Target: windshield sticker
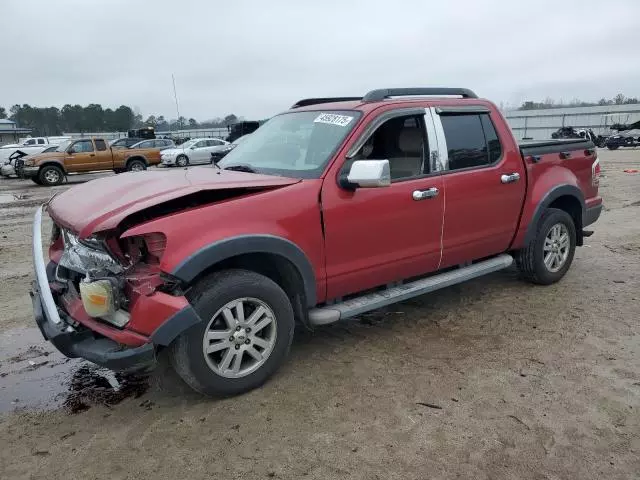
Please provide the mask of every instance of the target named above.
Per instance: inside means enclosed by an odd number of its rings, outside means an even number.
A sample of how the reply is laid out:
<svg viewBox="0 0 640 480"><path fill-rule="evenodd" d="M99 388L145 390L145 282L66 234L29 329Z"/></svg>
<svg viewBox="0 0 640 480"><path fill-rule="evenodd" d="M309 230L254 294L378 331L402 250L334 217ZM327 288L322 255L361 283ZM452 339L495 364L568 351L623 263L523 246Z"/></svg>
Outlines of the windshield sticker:
<svg viewBox="0 0 640 480"><path fill-rule="evenodd" d="M341 126L346 127L352 121L354 117L344 115L340 115L327 113L321 113L314 121L314 123L323 123Z"/></svg>

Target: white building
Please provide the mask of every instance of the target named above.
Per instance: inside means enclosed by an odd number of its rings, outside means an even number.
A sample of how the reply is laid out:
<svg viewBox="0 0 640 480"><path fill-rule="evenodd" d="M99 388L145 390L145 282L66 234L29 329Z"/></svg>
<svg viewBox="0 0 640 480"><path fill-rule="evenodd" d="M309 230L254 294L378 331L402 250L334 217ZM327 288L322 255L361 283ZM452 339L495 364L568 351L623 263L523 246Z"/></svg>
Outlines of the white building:
<svg viewBox="0 0 640 480"><path fill-rule="evenodd" d="M617 123L630 124L640 120L640 104L627 104L625 105L609 105L588 107L560 108L533 110L519 110L507 111L505 115L517 139L530 138L536 140L550 139L552 133L561 127L590 128L597 134L607 135L611 134L610 126Z"/></svg>

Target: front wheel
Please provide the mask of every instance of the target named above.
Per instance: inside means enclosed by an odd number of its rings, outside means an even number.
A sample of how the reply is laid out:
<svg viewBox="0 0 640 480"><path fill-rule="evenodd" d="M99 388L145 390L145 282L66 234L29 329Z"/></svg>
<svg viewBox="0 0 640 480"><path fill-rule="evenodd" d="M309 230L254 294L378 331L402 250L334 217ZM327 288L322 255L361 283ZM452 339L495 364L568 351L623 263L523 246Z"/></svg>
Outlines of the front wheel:
<svg viewBox="0 0 640 480"><path fill-rule="evenodd" d="M227 270L214 273L200 281L189 294L190 302L202 320L178 337L171 346L170 357L175 370L186 383L200 393L213 396L228 396L242 393L260 386L277 370L287 356L294 334L294 315L290 301L280 286L265 276L247 270Z"/></svg>
<svg viewBox="0 0 640 480"><path fill-rule="evenodd" d="M607 148L610 150L615 150L619 148L619 145L607 145Z"/></svg>
<svg viewBox="0 0 640 480"><path fill-rule="evenodd" d="M61 184L63 180L64 176L62 169L56 166L52 165L46 165L39 170L38 176L39 184L46 186L52 186Z"/></svg>
<svg viewBox="0 0 640 480"><path fill-rule="evenodd" d="M179 167L185 167L189 164L189 160L187 156L185 155L179 155L176 159L176 165Z"/></svg>
<svg viewBox="0 0 640 480"><path fill-rule="evenodd" d="M573 260L576 244L576 228L572 218L566 211L550 208L544 212L538 224L535 238L530 242L528 246L518 252L516 259L517 264L524 278L534 283L548 285L557 282L566 274Z"/></svg>

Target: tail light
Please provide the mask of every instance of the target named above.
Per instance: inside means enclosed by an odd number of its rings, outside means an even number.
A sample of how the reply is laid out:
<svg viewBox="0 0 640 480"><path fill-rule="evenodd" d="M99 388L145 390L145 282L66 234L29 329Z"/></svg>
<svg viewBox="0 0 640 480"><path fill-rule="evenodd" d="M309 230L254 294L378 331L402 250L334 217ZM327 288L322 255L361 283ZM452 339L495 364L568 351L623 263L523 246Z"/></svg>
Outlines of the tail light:
<svg viewBox="0 0 640 480"><path fill-rule="evenodd" d="M166 237L163 233L156 232L145 234L143 237L146 247L147 252L149 257L148 261L151 263L159 263L165 250L166 246Z"/></svg>
<svg viewBox="0 0 640 480"><path fill-rule="evenodd" d="M599 158L596 157L595 161L593 162L591 170L592 170L592 186L597 187L599 186L599 181L601 172L601 168Z"/></svg>

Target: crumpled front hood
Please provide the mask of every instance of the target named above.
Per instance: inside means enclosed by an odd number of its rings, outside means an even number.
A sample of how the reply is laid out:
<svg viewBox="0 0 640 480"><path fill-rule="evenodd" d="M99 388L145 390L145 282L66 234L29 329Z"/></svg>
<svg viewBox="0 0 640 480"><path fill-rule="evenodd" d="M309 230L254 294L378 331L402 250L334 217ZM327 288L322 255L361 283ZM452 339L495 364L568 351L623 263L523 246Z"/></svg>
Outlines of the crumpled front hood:
<svg viewBox="0 0 640 480"><path fill-rule="evenodd" d="M49 214L58 224L75 232L82 238L96 232L114 228L123 220L131 214L162 203L198 192L231 189L247 189L251 190L270 189L298 183L299 179L221 170L210 167L200 167L191 169L171 170L159 170L122 174L94 180L74 187L54 197L50 202L48 208Z"/></svg>

